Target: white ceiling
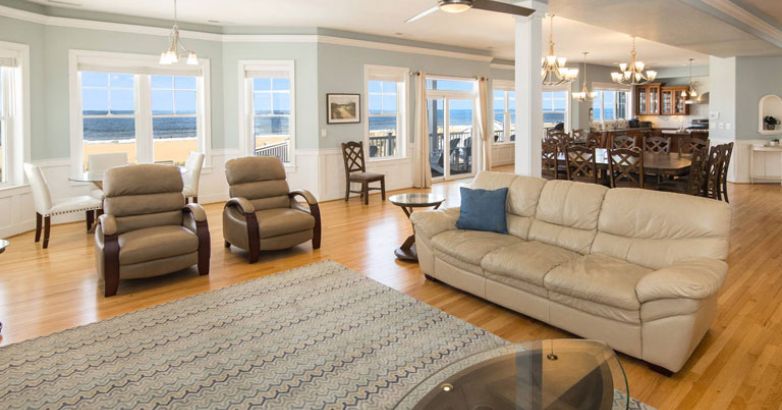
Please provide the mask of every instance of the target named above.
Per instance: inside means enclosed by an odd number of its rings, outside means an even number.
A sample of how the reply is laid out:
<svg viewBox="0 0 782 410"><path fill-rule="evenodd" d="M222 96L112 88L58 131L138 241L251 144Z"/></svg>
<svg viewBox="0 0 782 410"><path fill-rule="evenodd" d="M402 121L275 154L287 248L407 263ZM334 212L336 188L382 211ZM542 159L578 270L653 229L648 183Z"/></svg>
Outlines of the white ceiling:
<svg viewBox="0 0 782 410"><path fill-rule="evenodd" d="M215 0L179 0L179 20L205 24L212 20L220 21L222 25L281 27L319 27L387 36L486 50L499 59L513 59L514 16L476 10L456 15L439 12L413 23L403 23L406 19L434 5L435 0L221 0L218 7ZM572 19L557 16L554 29L557 52L575 62L581 62L581 51L590 51L589 61L596 64L611 65L628 60L631 43L630 36L614 29L659 41L638 39L638 55L651 69L686 65L690 57L695 58L695 65L708 64L708 55L665 44L672 44L690 49L710 52L720 47L745 45L757 39L724 23L718 27L694 22L691 15L670 14L670 24L666 23L665 9L656 5L666 4L669 13L679 12L674 7L689 7L675 0L633 1L605 0L550 0L552 10ZM173 13L173 1L157 0L67 0L81 4L80 9L153 18L170 19ZM679 27L672 35L661 27L667 24ZM693 43L713 43L711 48L689 46ZM63 6L46 0L32 0L38 3L54 6ZM769 0L746 0L761 4ZM595 25L584 24L578 21L589 21ZM544 32L547 37L547 23Z"/></svg>

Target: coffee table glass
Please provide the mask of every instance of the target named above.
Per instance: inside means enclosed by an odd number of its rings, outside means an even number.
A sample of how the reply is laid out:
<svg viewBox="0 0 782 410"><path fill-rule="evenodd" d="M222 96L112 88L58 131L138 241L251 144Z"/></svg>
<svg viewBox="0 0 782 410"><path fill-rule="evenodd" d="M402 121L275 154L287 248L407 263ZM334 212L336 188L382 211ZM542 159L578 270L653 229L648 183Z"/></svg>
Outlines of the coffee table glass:
<svg viewBox="0 0 782 410"><path fill-rule="evenodd" d="M473 355L449 365L423 381L412 390L396 405L397 409L583 409L629 409L629 391L624 371L613 350L604 343L598 341L575 339L556 339L530 342L502 347Z"/></svg>
<svg viewBox="0 0 782 410"><path fill-rule="evenodd" d="M9 241L4 239L0 239L0 253L3 253L5 250L10 244L10 242Z"/></svg>
<svg viewBox="0 0 782 410"><path fill-rule="evenodd" d="M389 201L394 204L402 208L408 218L410 218L414 208L432 207L437 210L445 200L444 196L428 193L406 193L389 196ZM407 261L418 262L417 252L415 246L415 236L411 234L400 247L395 250L395 255L398 259Z"/></svg>

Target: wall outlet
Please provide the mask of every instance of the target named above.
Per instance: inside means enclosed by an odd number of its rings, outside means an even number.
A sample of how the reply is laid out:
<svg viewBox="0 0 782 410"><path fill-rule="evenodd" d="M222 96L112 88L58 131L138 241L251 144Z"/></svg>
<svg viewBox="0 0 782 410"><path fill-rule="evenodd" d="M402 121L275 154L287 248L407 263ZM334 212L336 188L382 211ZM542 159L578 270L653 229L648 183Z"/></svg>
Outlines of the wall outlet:
<svg viewBox="0 0 782 410"><path fill-rule="evenodd" d="M715 111L713 111L709 113L709 119L713 121L719 119L720 115L720 113Z"/></svg>
<svg viewBox="0 0 782 410"><path fill-rule="evenodd" d="M730 130L731 128L731 124L730 122L726 122L725 124L725 128L726 130Z"/></svg>
<svg viewBox="0 0 782 410"><path fill-rule="evenodd" d="M326 138L327 136L327 129L323 128L322 128L320 133L321 137L322 138Z"/></svg>
<svg viewBox="0 0 782 410"><path fill-rule="evenodd" d="M723 122L719 122L718 125L718 129L723 130L725 129L725 124Z"/></svg>

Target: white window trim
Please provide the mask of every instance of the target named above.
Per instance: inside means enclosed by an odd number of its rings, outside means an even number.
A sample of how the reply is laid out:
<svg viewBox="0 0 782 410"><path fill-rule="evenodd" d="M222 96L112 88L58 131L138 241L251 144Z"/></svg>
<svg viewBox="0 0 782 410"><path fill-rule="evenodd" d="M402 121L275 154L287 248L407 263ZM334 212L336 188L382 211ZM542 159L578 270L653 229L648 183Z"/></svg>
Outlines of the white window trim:
<svg viewBox="0 0 782 410"><path fill-rule="evenodd" d="M4 166L4 171L8 177L5 182L0 183L0 189L12 188L17 186L24 185L23 163L31 160L31 125L30 84L30 55L29 46L24 44L0 41L0 55L16 58L18 62L18 74L16 80L17 91L15 105L22 111L9 121L8 128L11 132L6 137L6 156Z"/></svg>
<svg viewBox="0 0 782 410"><path fill-rule="evenodd" d="M79 71L79 64L97 62L103 68L116 68L116 72L148 70L149 74L176 75L182 71L191 71L200 70L201 74L197 79L197 94L204 96L197 99L198 145L201 152L205 154L205 168L211 168L211 128L210 63L209 59L201 57L197 68L183 65L163 66L159 64L159 56L153 55L107 52L71 49L69 53L69 94L70 150L71 172L74 177L81 173L83 161L83 128L81 87ZM136 83L136 103L135 107L137 156L138 162L152 162L154 158L152 132L152 117L149 75L141 75ZM138 138L147 134L150 138Z"/></svg>
<svg viewBox="0 0 782 410"><path fill-rule="evenodd" d="M595 120L591 114L589 118L590 123L603 124L607 122L624 121L628 121L632 116L634 107L632 106L634 99L633 90L632 86L629 86L612 83L592 82L592 89L595 91L617 91L629 93L627 98L625 118L623 119L606 120L604 116L605 110L604 101L602 98L602 93L598 93L601 99L601 116L600 120ZM590 110L592 107L590 103Z"/></svg>
<svg viewBox="0 0 782 410"><path fill-rule="evenodd" d="M289 71L290 91L290 101L291 111L289 117L289 132L290 136L289 153L289 162L283 164L287 169L296 169L296 142L297 138L296 129L296 90L295 85L296 79L295 60L239 60L238 65L238 73L239 107L238 111L239 131L239 145L241 155L253 156L254 145L251 134L253 127L253 115L249 109L252 103L252 80L245 74L249 71Z"/></svg>
<svg viewBox="0 0 782 410"><path fill-rule="evenodd" d="M566 92L565 99L565 122L564 126L565 130L570 129L571 125L572 106L571 105L571 88L570 84L562 84L564 85L552 86L544 86L542 90L543 92L550 91L562 91Z"/></svg>
<svg viewBox="0 0 782 410"><path fill-rule="evenodd" d="M368 83L373 75L397 78L397 146L396 155L390 157L372 158L365 151L365 156L368 162L380 162L407 159L408 135L409 126L407 108L409 105L408 93L409 95L409 80L410 72L409 68L377 65L364 65L364 87L365 103L362 108L364 119L364 146L367 151L369 148L369 96Z"/></svg>
<svg viewBox="0 0 782 410"><path fill-rule="evenodd" d="M507 105L504 107L504 130L506 134L512 129L515 124L511 119L510 112L511 105L507 95L508 92L515 92L515 82L508 80L492 80L491 98L492 102L492 106L490 112L492 124L492 133L494 132L493 127L495 110L494 103L494 91L499 90L505 92L504 103ZM493 141L493 133L492 136L492 145L496 145L498 146L515 144L515 141L510 141L509 139L510 135L506 135L507 138L501 142L497 142Z"/></svg>

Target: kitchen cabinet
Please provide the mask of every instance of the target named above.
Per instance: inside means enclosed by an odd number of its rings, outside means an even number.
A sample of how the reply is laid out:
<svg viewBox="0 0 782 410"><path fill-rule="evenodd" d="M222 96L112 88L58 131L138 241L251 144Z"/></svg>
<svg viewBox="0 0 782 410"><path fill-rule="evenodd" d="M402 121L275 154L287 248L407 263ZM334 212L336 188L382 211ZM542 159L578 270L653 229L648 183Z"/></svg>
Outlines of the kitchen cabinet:
<svg viewBox="0 0 782 410"><path fill-rule="evenodd" d="M686 92L689 88L686 86L673 86L669 87L662 87L661 92L661 115L689 115L689 106L685 103L686 99L686 96L682 96L682 92Z"/></svg>
<svg viewBox="0 0 782 410"><path fill-rule="evenodd" d="M636 99L636 115L660 115L661 111L661 99L662 83L650 83L644 85L636 86L636 93L635 91Z"/></svg>

